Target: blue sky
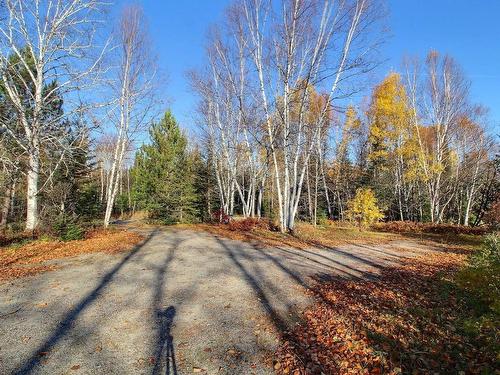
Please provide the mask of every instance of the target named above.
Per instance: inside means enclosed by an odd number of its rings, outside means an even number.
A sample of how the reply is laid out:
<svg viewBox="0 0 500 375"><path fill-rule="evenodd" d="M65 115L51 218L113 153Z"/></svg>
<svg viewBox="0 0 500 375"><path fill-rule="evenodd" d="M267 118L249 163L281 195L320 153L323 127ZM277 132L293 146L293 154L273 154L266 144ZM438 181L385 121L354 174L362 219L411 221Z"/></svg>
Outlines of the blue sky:
<svg viewBox="0 0 500 375"><path fill-rule="evenodd" d="M387 21L390 36L383 48L382 54L387 60L379 71L381 80L390 69L398 70L404 55L416 55L422 57L431 49L450 54L458 61L472 82L471 92L473 101L480 103L490 108L490 120L494 133L500 133L500 0L483 0L479 1L461 0L392 0L388 2L389 10L389 17ZM196 99L190 92L185 72L201 65L204 58L204 47L207 28L223 18L224 10L231 0L143 0L144 11L149 23L151 35L161 68L166 72L168 79L165 93L174 114L183 126L189 129L193 126L192 113L195 107Z"/></svg>

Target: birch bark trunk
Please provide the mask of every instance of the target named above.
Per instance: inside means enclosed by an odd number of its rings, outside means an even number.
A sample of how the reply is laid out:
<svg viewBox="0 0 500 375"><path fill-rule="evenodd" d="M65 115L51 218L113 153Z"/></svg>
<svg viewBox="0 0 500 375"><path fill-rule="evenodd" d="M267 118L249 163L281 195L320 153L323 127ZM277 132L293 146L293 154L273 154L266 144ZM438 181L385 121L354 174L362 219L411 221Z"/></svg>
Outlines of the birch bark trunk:
<svg viewBox="0 0 500 375"><path fill-rule="evenodd" d="M26 230L33 231L36 227L38 223L38 188L39 182L40 162L40 158L38 146L34 146L30 153L29 158L28 164L27 183L27 196L26 194L27 204Z"/></svg>

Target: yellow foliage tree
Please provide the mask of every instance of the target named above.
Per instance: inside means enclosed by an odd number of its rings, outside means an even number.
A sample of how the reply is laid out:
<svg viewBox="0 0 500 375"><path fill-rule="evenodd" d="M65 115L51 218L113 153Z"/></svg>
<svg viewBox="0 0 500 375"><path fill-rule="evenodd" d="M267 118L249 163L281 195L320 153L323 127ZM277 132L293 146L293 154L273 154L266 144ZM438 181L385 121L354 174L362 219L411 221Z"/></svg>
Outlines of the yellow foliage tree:
<svg viewBox="0 0 500 375"><path fill-rule="evenodd" d="M383 214L377 205L377 200L372 190L368 188L361 188L356 191L355 197L348 202L348 208L347 215L350 220L357 222L360 230L377 221L383 218Z"/></svg>
<svg viewBox="0 0 500 375"><path fill-rule="evenodd" d="M370 107L367 113L369 120L370 118L369 140L372 146L369 159L375 162L380 161L387 161L395 157L401 157L409 152L408 148L412 148L413 131L410 119L410 109L406 92L399 75L395 73L390 73L374 90Z"/></svg>
<svg viewBox="0 0 500 375"><path fill-rule="evenodd" d="M370 151L368 158L371 163L371 169L374 185L384 198L391 196L390 192L395 191L395 196L392 201L383 201L387 206L398 207L398 215L401 220L405 220L405 212L404 207L408 207L412 187L421 179L422 173L418 167L418 144L412 120L412 110L406 90L399 75L395 73L391 73L378 85L374 88L369 109L367 113L369 124L369 135Z"/></svg>

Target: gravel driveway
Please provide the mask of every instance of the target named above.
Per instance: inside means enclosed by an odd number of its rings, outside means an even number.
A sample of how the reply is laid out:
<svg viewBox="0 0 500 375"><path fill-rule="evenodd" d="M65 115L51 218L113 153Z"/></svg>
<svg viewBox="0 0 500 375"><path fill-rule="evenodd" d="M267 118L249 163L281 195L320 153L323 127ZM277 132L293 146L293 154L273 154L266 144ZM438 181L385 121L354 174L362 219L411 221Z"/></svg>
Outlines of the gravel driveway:
<svg viewBox="0 0 500 375"><path fill-rule="evenodd" d="M303 291L310 285L312 275L336 275L346 277L366 277L376 272L380 266L425 250L411 243L400 242L377 246L350 245L340 248L305 250L278 248L263 249L251 244L224 239L205 233L171 229L144 230L147 239L130 253L117 255L93 254L56 261L62 267L55 271L0 284L0 374L193 374L272 374L272 354L277 344L277 332L291 326L299 319L301 310L310 302Z"/></svg>

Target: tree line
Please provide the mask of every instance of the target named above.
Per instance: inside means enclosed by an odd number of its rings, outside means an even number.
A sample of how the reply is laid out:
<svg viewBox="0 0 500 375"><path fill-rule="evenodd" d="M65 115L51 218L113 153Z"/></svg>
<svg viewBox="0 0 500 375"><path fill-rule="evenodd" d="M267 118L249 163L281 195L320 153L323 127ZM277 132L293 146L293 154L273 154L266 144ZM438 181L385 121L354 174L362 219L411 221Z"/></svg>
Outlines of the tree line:
<svg viewBox="0 0 500 375"><path fill-rule="evenodd" d="M347 220L356 196L376 198L378 207L372 217L395 220L479 225L493 218L500 191L500 162L497 133L491 131L486 108L471 101L469 81L454 58L431 50L424 60L406 58L400 71L390 71L375 87L367 88L367 78L380 68L380 46L384 39L384 3L374 0L352 0L336 2L325 0L239 0L232 3L221 22L209 30L204 64L187 74L197 100L197 134L188 137L169 110L162 114L159 70L154 58L143 13L139 6L125 6L110 31L103 26L108 5L96 0L5 0L0 6L0 192L2 196L0 227L26 230L64 228L79 223L100 222L107 227L114 216L146 212L150 220L172 223L218 220L235 215L272 219L282 231L293 231L297 219L317 224L326 219Z"/></svg>
<svg viewBox="0 0 500 375"><path fill-rule="evenodd" d="M328 2L283 1L278 8L266 1L242 1L229 8L225 22L211 31L207 47L206 67L191 74L192 85L199 98L199 111L207 154L213 165L222 209L227 214L234 213L234 200L238 201L238 212L245 216L260 216L264 206L268 214L278 219L282 231L293 230L296 217L317 223L319 217L344 220L349 201L360 186L374 190L387 220L410 220L478 225L491 204L498 196L498 139L488 132L487 109L470 101L469 81L453 58L431 50L423 62L416 59L406 59L400 72L390 72L385 79L373 88L368 99L354 104L355 94L359 93L365 76L377 66L376 52L380 43L380 4L372 1Z"/></svg>

